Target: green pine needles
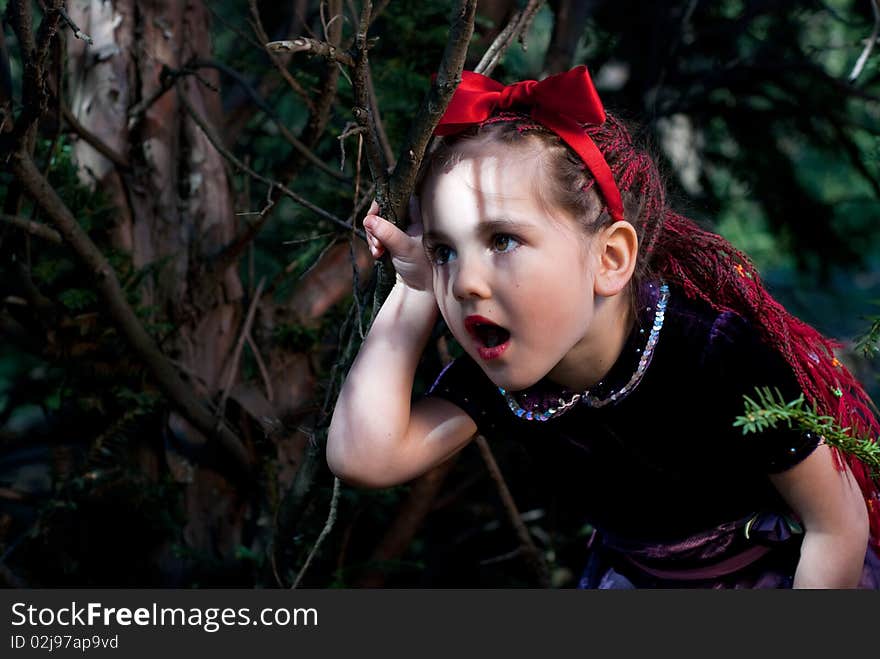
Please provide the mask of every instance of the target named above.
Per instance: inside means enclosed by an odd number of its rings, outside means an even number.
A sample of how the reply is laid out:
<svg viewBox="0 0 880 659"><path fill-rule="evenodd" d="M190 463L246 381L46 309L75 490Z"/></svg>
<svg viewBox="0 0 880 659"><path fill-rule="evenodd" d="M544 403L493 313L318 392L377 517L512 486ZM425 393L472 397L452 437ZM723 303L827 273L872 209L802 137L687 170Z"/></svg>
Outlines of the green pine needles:
<svg viewBox="0 0 880 659"><path fill-rule="evenodd" d="M870 318L871 324L869 328L865 334L857 340L855 346L856 350L862 353L866 359L871 359L875 357L880 347L880 316L874 316Z"/></svg>
<svg viewBox="0 0 880 659"><path fill-rule="evenodd" d="M812 432L824 438L825 443L847 453L852 454L867 466L873 479L880 479L880 445L868 436L856 436L850 427L841 427L833 417L818 414L817 410L808 408L803 394L793 401L786 402L779 390L774 388L775 394L767 387L760 388L755 387L757 402L748 396L743 396L745 404L745 414L736 418L732 425L743 428L743 434L762 431L786 423L789 428L796 427Z"/></svg>

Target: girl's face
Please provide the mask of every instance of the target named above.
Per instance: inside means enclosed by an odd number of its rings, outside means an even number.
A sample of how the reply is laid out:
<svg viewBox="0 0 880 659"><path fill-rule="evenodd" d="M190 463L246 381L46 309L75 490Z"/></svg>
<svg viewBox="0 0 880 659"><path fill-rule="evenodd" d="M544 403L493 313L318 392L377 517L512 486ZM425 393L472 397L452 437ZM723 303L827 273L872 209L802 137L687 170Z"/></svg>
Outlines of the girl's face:
<svg viewBox="0 0 880 659"><path fill-rule="evenodd" d="M529 387L543 377L559 373L571 380L572 369L588 364L600 331L593 323L595 312L591 239L566 213L547 208L532 192L541 184L540 159L532 156L528 150L496 147L476 156L464 158L447 171L432 177L423 188L424 247L433 267L433 286L439 308L454 337L496 385L515 391Z"/></svg>

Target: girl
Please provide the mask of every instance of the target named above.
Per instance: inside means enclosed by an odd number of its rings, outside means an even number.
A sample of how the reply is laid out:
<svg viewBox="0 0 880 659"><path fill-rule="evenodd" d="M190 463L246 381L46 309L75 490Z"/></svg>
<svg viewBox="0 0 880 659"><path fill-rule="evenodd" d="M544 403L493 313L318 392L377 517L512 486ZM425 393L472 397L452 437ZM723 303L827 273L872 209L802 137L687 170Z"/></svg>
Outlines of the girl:
<svg viewBox="0 0 880 659"><path fill-rule="evenodd" d="M615 117L606 114L584 66L543 80L504 85L467 71L435 133L446 137L417 189L424 229L416 222L406 234L370 211L364 223L373 257L390 252L398 279L374 322L341 391L328 434L328 464L340 478L360 486L383 487L405 482L453 455L479 431L490 438L521 440L595 529L581 587L880 587L880 507L876 487L864 465L824 444L823 438L792 428L745 436L732 424L756 386L777 387L788 401L802 393L824 413L833 413L842 424L877 434L866 393L831 353L832 343L793 317L768 295L748 259L725 241L668 208L656 166ZM444 368L426 396L411 404L414 373L439 313L466 354Z"/></svg>

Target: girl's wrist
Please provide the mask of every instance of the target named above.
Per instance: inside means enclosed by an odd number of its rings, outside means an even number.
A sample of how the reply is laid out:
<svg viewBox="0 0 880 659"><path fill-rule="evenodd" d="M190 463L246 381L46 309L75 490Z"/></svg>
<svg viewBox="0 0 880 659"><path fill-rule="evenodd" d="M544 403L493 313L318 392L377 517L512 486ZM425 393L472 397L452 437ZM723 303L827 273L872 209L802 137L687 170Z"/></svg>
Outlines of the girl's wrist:
<svg viewBox="0 0 880 659"><path fill-rule="evenodd" d="M424 296L433 300L434 296L432 288L428 287L422 288L417 288L407 283L402 277L398 271L396 274L395 286L404 288L416 295Z"/></svg>

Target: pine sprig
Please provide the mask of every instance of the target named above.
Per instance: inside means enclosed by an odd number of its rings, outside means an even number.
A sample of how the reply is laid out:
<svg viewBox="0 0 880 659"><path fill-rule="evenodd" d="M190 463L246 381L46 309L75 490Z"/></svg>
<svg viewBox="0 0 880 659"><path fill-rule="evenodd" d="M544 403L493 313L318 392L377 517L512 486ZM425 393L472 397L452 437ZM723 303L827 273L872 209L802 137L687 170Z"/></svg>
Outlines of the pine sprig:
<svg viewBox="0 0 880 659"><path fill-rule="evenodd" d="M855 348L860 352L868 359L873 359L880 348L880 316L875 316L871 318L871 326L864 335L857 339L855 343Z"/></svg>
<svg viewBox="0 0 880 659"><path fill-rule="evenodd" d="M790 428L800 428L822 437L825 443L854 456L867 466L873 479L880 479L880 444L865 435L858 435L849 427L841 427L833 417L819 414L814 407L812 409L807 406L803 394L793 401L786 402L780 391L774 387L773 391L768 387L759 388L755 387L757 401L747 396L743 396L745 404L745 414L736 418L732 425L743 428L743 434L760 432L784 423Z"/></svg>

